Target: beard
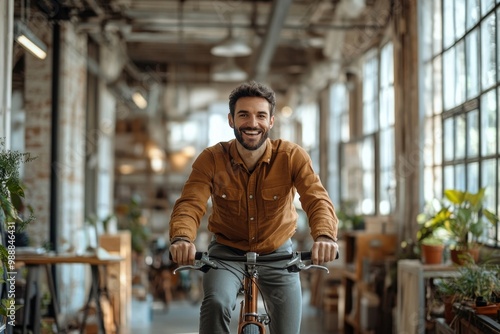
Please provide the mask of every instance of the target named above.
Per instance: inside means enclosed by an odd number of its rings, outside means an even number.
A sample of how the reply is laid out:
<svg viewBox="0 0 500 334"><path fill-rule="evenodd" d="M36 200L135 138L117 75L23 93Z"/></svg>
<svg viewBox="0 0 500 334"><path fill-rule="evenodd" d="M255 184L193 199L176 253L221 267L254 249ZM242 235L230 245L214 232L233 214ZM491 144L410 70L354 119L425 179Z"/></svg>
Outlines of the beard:
<svg viewBox="0 0 500 334"><path fill-rule="evenodd" d="M245 149L250 150L256 150L260 148L266 141L269 136L269 132L265 131L261 133L261 139L257 142L256 143L250 142L245 142L243 138L243 131L249 130L250 131L254 130L253 131L257 130L259 131L262 129L248 128L242 128L238 129L234 128L234 133L237 140Z"/></svg>

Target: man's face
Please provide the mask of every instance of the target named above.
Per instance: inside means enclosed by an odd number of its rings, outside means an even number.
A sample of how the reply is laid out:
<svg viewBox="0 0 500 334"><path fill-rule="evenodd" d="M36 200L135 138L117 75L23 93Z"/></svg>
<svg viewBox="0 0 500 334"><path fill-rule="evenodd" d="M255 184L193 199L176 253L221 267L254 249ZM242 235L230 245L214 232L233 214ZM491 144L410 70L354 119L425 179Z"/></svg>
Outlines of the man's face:
<svg viewBox="0 0 500 334"><path fill-rule="evenodd" d="M266 99L259 97L244 97L237 100L235 107L234 119L229 113L228 118L230 126L234 129L235 136L239 143L247 150L258 150L269 136L269 131L272 127L274 122L274 116L270 117L270 105Z"/></svg>

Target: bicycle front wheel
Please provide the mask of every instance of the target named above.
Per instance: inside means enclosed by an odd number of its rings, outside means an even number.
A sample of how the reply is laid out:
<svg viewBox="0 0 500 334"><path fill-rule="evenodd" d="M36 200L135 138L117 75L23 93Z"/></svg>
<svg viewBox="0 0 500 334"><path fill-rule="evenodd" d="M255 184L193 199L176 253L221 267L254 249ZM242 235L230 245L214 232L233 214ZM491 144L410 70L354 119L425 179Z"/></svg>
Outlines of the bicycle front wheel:
<svg viewBox="0 0 500 334"><path fill-rule="evenodd" d="M247 324L242 330L242 334L261 334L259 326L255 324Z"/></svg>

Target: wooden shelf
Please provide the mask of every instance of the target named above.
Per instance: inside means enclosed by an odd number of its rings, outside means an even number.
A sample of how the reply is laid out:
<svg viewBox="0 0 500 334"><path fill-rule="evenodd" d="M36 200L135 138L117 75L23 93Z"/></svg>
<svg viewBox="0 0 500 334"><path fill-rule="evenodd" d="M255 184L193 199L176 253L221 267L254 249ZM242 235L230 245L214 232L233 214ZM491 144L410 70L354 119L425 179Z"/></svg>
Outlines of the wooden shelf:
<svg viewBox="0 0 500 334"><path fill-rule="evenodd" d="M113 265L109 266L106 277L109 295L114 316L119 327L119 333L127 333L129 326L129 320L131 317L131 299L132 275L131 271L132 267L131 235L129 231L120 231L116 234L105 234L100 236L99 245L111 254L115 255L119 255L125 260Z"/></svg>

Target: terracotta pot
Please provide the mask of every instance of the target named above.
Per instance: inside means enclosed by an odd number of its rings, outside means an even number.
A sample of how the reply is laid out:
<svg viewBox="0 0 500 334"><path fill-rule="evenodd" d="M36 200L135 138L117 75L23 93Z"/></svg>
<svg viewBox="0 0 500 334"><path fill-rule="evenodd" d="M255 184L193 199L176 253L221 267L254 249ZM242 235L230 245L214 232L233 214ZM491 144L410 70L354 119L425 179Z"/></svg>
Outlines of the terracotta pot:
<svg viewBox="0 0 500 334"><path fill-rule="evenodd" d="M483 306L479 306L474 308L476 312L476 314L493 315L497 315L497 314L500 309L498 304L489 304L491 305Z"/></svg>
<svg viewBox="0 0 500 334"><path fill-rule="evenodd" d="M421 247L422 258L422 262L426 264L440 264L444 261L443 260L444 245L430 245L422 244Z"/></svg>
<svg viewBox="0 0 500 334"><path fill-rule="evenodd" d="M477 263L479 259L479 249L477 248L472 248L467 250L461 249L452 249L450 250L450 254L452 262L458 265L463 265L467 263L468 261L468 257L471 256L474 262Z"/></svg>
<svg viewBox="0 0 500 334"><path fill-rule="evenodd" d="M453 297L449 297L444 300L444 314L445 320L447 324L451 324L455 316L455 313L453 309Z"/></svg>

